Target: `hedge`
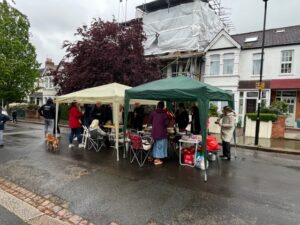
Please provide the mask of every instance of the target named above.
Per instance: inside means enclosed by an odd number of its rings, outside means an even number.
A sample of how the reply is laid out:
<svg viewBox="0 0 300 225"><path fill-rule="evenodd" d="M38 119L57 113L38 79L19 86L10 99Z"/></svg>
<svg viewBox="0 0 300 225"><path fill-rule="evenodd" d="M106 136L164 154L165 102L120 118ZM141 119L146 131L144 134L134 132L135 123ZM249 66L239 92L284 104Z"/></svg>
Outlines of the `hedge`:
<svg viewBox="0 0 300 225"><path fill-rule="evenodd" d="M60 114L60 119L63 120L68 120L68 110L70 106L66 104L62 104L59 106Z"/></svg>
<svg viewBox="0 0 300 225"><path fill-rule="evenodd" d="M278 116L276 114L266 113L260 113L260 121L266 122L270 121L275 122L277 120ZM257 115L257 113L248 113L245 115L253 121L256 121Z"/></svg>

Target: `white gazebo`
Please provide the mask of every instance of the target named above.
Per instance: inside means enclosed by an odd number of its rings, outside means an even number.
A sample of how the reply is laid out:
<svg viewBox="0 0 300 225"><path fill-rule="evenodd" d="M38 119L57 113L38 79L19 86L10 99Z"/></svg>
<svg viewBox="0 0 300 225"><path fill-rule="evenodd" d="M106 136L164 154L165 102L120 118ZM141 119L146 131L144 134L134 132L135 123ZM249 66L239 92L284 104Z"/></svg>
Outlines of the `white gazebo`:
<svg viewBox="0 0 300 225"><path fill-rule="evenodd" d="M119 161L119 116L118 116L120 104L124 104L125 90L129 89L132 87L116 83L109 84L96 87L86 89L60 96L55 97L56 107L56 117L55 126L57 126L58 112L60 102L61 103L71 103L74 101L85 104L95 104L96 102L100 102L106 104L112 103L113 107L113 123L115 127L115 146L117 153L117 161ZM138 102L142 104L145 104L149 105L156 104L156 101L138 100L134 100L130 103Z"/></svg>

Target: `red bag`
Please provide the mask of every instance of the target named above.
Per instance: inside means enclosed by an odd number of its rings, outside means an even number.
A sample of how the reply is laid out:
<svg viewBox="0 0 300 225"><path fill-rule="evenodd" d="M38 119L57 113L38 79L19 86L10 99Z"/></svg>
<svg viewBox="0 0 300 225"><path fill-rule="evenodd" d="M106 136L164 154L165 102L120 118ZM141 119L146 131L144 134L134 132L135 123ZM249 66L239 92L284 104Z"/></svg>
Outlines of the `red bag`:
<svg viewBox="0 0 300 225"><path fill-rule="evenodd" d="M129 140L130 138L132 148L136 150L141 149L142 149L142 140L141 136L134 134L129 134Z"/></svg>
<svg viewBox="0 0 300 225"><path fill-rule="evenodd" d="M183 163L191 165L194 164L194 155L191 155L187 154L185 155L184 156Z"/></svg>
<svg viewBox="0 0 300 225"><path fill-rule="evenodd" d="M212 151L221 149L220 148L220 147L216 138L216 137L209 135L206 140L207 141L206 145L207 143L207 151Z"/></svg>

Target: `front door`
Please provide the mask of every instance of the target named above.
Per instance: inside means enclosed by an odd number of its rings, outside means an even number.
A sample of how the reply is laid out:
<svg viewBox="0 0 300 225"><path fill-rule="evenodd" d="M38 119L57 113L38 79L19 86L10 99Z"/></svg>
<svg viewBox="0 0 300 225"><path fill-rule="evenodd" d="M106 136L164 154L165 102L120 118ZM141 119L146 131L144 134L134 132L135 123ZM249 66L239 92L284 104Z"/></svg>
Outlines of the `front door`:
<svg viewBox="0 0 300 225"><path fill-rule="evenodd" d="M257 99L246 99L246 113L251 113L256 112Z"/></svg>
<svg viewBox="0 0 300 225"><path fill-rule="evenodd" d="M282 101L285 101L288 105L288 114L286 120L286 126L293 127L295 126L295 121L296 105L296 97L281 97Z"/></svg>

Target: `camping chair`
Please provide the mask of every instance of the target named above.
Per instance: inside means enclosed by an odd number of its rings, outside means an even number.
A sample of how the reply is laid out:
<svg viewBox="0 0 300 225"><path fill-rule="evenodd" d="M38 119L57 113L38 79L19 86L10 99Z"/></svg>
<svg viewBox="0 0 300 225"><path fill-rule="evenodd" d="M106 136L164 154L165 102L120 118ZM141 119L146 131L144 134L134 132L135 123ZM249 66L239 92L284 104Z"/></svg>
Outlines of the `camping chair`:
<svg viewBox="0 0 300 225"><path fill-rule="evenodd" d="M150 155L151 149L153 143L153 139L149 136L144 136L143 139L140 135L134 134L129 134L130 144L130 163L132 163L136 160L140 167L142 167Z"/></svg>
<svg viewBox="0 0 300 225"><path fill-rule="evenodd" d="M86 127L84 126L83 140L84 148L89 150L93 149L97 152L99 152L102 148L104 145L104 139L102 135L95 129L96 130L90 130Z"/></svg>

